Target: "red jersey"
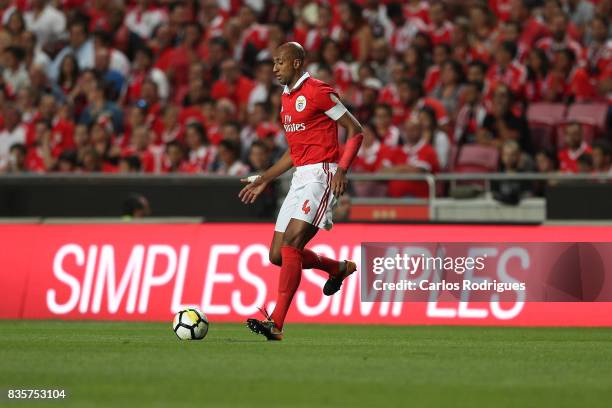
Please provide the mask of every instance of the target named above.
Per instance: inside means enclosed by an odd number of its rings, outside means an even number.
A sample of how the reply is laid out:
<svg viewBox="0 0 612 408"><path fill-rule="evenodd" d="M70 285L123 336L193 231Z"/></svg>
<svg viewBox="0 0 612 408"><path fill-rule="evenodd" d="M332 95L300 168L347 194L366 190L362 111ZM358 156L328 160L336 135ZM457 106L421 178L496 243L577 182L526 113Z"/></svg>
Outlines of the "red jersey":
<svg viewBox="0 0 612 408"><path fill-rule="evenodd" d="M420 140L417 144L410 146L406 145L396 150L396 154L392 161L393 165L410 165L420 169L428 173L434 173L439 171L439 164L436 153L434 148L424 140ZM407 181L391 180L388 185L388 195L391 197L401 197L405 196L422 197L427 197L429 193L427 183L422 181Z"/></svg>
<svg viewBox="0 0 612 408"><path fill-rule="evenodd" d="M308 73L304 73L290 91L286 85L281 98L282 105L280 114L291 156L294 166L300 166L319 163L336 163L339 158L338 133L336 121L347 111L337 98L337 93L332 87L321 81L311 77Z"/></svg>
<svg viewBox="0 0 612 408"><path fill-rule="evenodd" d="M373 173L378 171L386 164L390 165L393 160L396 153L395 150L377 140L373 144L367 147L362 145L351 167L352 171L357 172Z"/></svg>
<svg viewBox="0 0 612 408"><path fill-rule="evenodd" d="M591 153L592 149L587 143L583 141L577 150L570 150L569 148L565 148L558 153L558 159L561 172L570 173L578 173L578 167L577 160L582 154Z"/></svg>

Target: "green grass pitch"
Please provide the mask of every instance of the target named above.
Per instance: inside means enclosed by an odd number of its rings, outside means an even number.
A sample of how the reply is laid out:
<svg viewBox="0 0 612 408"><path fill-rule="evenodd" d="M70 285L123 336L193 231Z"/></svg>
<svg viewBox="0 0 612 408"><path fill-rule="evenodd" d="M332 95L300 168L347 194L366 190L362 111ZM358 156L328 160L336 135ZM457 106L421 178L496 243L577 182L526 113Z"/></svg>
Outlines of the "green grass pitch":
<svg viewBox="0 0 612 408"><path fill-rule="evenodd" d="M287 324L284 342L268 342L237 324L212 324L207 338L203 341L183 342L175 337L168 323L67 322L55 321L0 321L0 405L24 406L224 407L243 406L313 407L318 406L364 407L609 407L612 400L612 329L348 326ZM63 388L68 392L65 400L53 402L7 401L6 394L8 388Z"/></svg>

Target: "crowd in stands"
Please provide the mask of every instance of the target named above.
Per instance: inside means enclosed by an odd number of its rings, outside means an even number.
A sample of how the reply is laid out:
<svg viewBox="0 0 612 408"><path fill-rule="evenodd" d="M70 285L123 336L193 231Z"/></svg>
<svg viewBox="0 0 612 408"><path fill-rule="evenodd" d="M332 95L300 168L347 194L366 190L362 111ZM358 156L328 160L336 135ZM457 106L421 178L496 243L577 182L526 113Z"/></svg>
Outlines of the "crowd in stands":
<svg viewBox="0 0 612 408"><path fill-rule="evenodd" d="M609 172L612 159L609 113L612 102L612 0L457 0L437 1L193 0L0 0L0 173L33 172L129 172L240 175L266 170L287 148L279 122L281 87L273 78L271 58L276 47L287 41L299 41L307 51L307 72L332 85L364 127L364 142L353 168L355 172L409 173L467 171ZM355 184L357 195L427 196L423 183L405 182ZM528 115L529 108L545 104L563 109L563 118L552 124L544 136ZM605 112L598 124L569 114L573 106L592 106ZM469 158L480 154L494 159L491 168Z"/></svg>

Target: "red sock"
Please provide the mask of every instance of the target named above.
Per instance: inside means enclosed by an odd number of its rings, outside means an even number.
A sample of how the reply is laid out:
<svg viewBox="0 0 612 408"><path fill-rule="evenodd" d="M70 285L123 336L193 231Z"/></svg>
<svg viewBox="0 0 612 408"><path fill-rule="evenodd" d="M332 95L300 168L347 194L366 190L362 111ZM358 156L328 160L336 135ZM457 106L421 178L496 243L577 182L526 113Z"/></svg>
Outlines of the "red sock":
<svg viewBox="0 0 612 408"><path fill-rule="evenodd" d="M303 256L302 250L288 246L281 247L282 265L279 280L277 303L271 317L278 329L282 329L286 315L291 304L294 295L298 288L301 279Z"/></svg>
<svg viewBox="0 0 612 408"><path fill-rule="evenodd" d="M307 249L303 249L303 263L302 267L305 269L311 269L311 268L323 270L333 277L338 276L340 272L340 262L315 253L311 250Z"/></svg>

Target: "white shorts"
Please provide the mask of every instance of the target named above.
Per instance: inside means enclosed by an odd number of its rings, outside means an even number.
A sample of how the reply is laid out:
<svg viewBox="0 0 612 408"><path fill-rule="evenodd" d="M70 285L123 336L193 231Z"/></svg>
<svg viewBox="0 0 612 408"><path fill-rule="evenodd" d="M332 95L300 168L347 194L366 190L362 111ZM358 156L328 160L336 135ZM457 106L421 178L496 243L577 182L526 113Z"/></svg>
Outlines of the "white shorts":
<svg viewBox="0 0 612 408"><path fill-rule="evenodd" d="M274 231L285 232L289 221L293 218L307 222L319 228L330 230L333 224L332 219L332 214L337 201L331 190L331 180L337 169L337 163L319 163L297 167L293 175L290 188L279 212Z"/></svg>

